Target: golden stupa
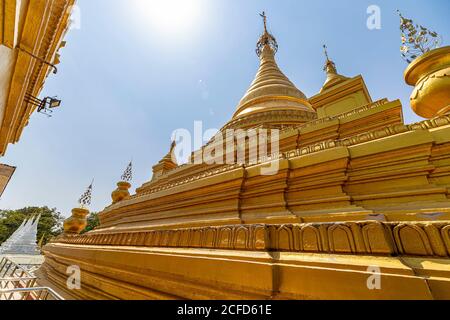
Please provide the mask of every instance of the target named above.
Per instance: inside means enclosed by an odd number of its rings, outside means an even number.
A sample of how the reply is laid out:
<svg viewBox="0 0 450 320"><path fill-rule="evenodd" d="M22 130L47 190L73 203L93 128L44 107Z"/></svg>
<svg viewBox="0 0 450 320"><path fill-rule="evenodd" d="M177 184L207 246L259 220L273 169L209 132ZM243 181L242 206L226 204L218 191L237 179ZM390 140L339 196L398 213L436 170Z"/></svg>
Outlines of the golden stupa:
<svg viewBox="0 0 450 320"><path fill-rule="evenodd" d="M327 55L325 69L328 78L319 93L309 99L280 71L275 60L278 43L268 31L266 26L257 46L261 66L252 85L240 102L232 118L222 129L268 128L280 130L280 151L257 163L208 165L204 164L178 165L171 155L175 146L153 169L153 178L130 195L128 183L119 183L113 194L113 204L100 212L100 227L80 236L84 218L79 209L71 220L71 230L43 248L47 259L39 271L41 284L50 286L69 299L450 299L450 133L449 94L427 94L445 87L449 93L449 73L441 72L444 67L448 70L450 46L429 52L406 73L407 81L413 85L423 77L414 75L424 73L429 63L437 75L415 89L414 98L430 119L409 125L403 124L401 101L373 101L362 77L346 77L338 74L335 64ZM81 273L81 290L69 290L66 285L68 266L79 266ZM277 174L263 175L261 169L269 163L277 163Z"/></svg>

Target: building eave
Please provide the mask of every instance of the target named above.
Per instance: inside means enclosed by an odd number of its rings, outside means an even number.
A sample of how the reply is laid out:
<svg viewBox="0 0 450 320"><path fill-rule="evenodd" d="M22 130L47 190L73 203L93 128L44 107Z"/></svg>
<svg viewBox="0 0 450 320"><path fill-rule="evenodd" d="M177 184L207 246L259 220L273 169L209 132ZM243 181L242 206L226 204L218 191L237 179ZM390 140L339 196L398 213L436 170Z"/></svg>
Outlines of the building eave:
<svg viewBox="0 0 450 320"><path fill-rule="evenodd" d="M5 154L8 144L18 142L24 128L28 123L29 118L37 107L24 102L26 92L37 98L44 87L45 80L52 70L51 66L43 63L32 57L30 53L50 63L55 62L63 38L69 26L71 9L76 0L54 0L52 1L30 1L25 15L21 34L17 36L18 41L10 49L14 51L15 59L10 85L0 129L0 156Z"/></svg>
<svg viewBox="0 0 450 320"><path fill-rule="evenodd" d="M16 169L16 167L11 166L4 164L0 164L0 176L8 178L7 179L5 183L0 183L0 197L2 196L13 175Z"/></svg>

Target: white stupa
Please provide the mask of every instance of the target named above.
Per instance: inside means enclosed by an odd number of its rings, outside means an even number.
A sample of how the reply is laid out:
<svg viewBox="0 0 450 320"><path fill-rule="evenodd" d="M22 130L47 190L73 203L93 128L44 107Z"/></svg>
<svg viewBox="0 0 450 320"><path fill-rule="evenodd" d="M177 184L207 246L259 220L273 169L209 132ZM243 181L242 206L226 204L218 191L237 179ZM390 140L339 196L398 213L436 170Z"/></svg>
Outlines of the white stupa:
<svg viewBox="0 0 450 320"><path fill-rule="evenodd" d="M32 255L39 255L40 253L37 244L37 228L40 218L40 214L38 217L29 219L23 222L19 228L10 236L10 238L3 243L0 248L0 254L9 254Z"/></svg>

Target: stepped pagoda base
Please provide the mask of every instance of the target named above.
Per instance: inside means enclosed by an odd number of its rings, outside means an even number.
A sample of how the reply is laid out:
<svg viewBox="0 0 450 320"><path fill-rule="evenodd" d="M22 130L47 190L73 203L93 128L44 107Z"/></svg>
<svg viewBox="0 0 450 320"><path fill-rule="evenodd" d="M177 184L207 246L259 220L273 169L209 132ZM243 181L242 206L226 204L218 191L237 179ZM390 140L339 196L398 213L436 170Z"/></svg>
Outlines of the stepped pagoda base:
<svg viewBox="0 0 450 320"><path fill-rule="evenodd" d="M155 231L129 234L91 235L64 238L45 247L46 262L40 270L39 275L43 284L49 283L68 299L282 299L450 299L450 226L448 222L425 223L391 223L367 222L325 223L294 225L260 225ZM69 290L66 286L67 277L66 270L70 265L78 265L83 270L80 290ZM379 268L380 276L379 287L370 289L370 279L374 274L373 268Z"/></svg>

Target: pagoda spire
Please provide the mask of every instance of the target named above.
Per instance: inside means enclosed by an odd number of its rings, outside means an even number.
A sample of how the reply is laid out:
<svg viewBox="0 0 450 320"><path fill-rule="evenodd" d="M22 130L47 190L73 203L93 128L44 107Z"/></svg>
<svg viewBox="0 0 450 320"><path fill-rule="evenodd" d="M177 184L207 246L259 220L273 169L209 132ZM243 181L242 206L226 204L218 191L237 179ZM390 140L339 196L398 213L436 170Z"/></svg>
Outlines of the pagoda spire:
<svg viewBox="0 0 450 320"><path fill-rule="evenodd" d="M263 11L260 15L263 19L264 25L264 29L265 33L268 33L267 28L267 17L265 13L265 11Z"/></svg>
<svg viewBox="0 0 450 320"><path fill-rule="evenodd" d="M267 17L264 11L259 15L263 18L264 27L264 31L257 43L256 53L260 58L266 49L266 48L270 48L272 52L273 56L278 50L278 44L276 39L272 34L268 32L267 25Z"/></svg>
<svg viewBox="0 0 450 320"><path fill-rule="evenodd" d="M334 61L331 60L328 53L328 49L326 45L323 45L324 53L326 60L325 65L323 70L327 73L327 78L321 90L321 92L326 90L337 84L342 82L348 79L347 77L340 75L337 71L336 65L335 65Z"/></svg>
<svg viewBox="0 0 450 320"><path fill-rule="evenodd" d="M325 57L326 57L326 63L323 70L327 72L327 74L337 74L337 71L335 63L329 58L327 47L326 45L323 45Z"/></svg>
<svg viewBox="0 0 450 320"><path fill-rule="evenodd" d="M170 149L169 151L162 160L163 161L169 161L175 163L173 164L177 164L177 160L175 154L175 150L177 146L177 144L175 140L174 139L171 143Z"/></svg>
<svg viewBox="0 0 450 320"><path fill-rule="evenodd" d="M278 109L287 104L285 100L294 101L298 104L295 109L301 108L305 111L314 111L310 107L306 97L283 73L278 66L274 56L278 50L278 44L276 39L268 30L268 26L266 13L264 12L259 15L263 18L264 30L257 43L256 48L256 52L260 60L260 66L255 78L247 92L241 100L233 117L234 118L256 112L268 111L268 106L267 101L271 101L272 105L269 109ZM274 99L283 100L277 107Z"/></svg>
<svg viewBox="0 0 450 320"><path fill-rule="evenodd" d="M159 163L154 166L153 167L153 178L151 179L155 180L167 172L177 167L178 166L175 151L177 144L175 140L171 142L170 150L159 162Z"/></svg>

